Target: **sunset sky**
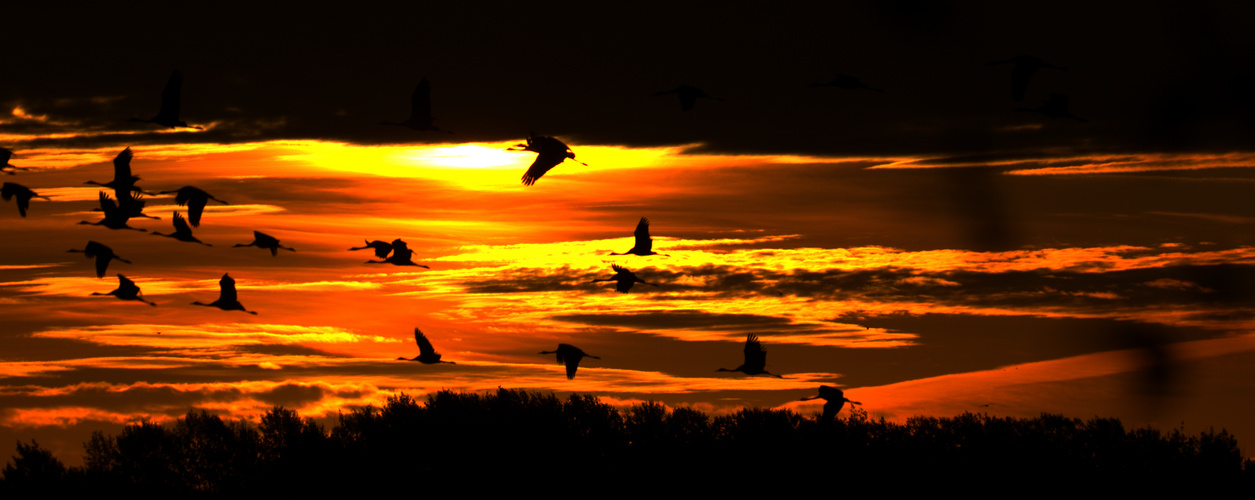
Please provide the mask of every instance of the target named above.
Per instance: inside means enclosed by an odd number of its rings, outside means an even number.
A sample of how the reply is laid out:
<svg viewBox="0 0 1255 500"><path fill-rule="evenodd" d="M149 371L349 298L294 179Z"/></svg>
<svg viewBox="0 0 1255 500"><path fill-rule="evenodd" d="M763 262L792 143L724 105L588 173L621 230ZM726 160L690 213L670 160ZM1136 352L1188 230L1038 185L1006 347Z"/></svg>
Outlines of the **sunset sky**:
<svg viewBox="0 0 1255 500"><path fill-rule="evenodd" d="M0 444L33 438L74 464L89 433L148 419L165 422L201 407L228 417L255 418L276 404L319 418L398 393L507 388L588 393L621 405L651 400L718 413L752 405L817 412L823 402L796 402L826 384L841 387L873 417L948 416L967 411L1016 416L1120 417L1128 426L1229 429L1246 446L1255 436L1255 203L1255 106L1249 7L1199 4L1174 10L1099 9L1079 1L1035 8L937 2L856 2L773 10L641 4L634 8L516 6L496 12L449 6L327 12L260 7L203 11L86 8L63 20L49 7L16 7L8 37L25 42L8 56L0 81L0 143L26 171L2 177L40 193L22 219L13 200L0 205ZM206 246L151 235L172 230L173 195L149 195L145 212L161 220L131 219L139 232L76 224L100 220L97 185L113 178L112 159L129 146L138 186L151 193L195 185L230 204L210 204L194 233ZM519 179L537 155L506 150L532 133L561 138L577 155L527 187ZM199 129L127 121L156 114L165 82L176 69L183 75L181 118ZM399 238L431 269L372 264L362 241ZM407 119L413 87L427 77L437 132L379 125ZM1012 100L1012 66L986 63L1030 54L1067 70L1043 68L1034 75L1021 102ZM763 341L772 378L715 372L740 365L748 333ZM241 303L258 315L190 305L215 300L223 273L235 279ZM114 261L103 279L80 252L90 240L105 243L131 264ZM602 358L585 359L572 381L548 354L563 342ZM624 256L639 218L649 218L657 256ZM91 295L118 288L118 272L133 280L156 306ZM454 366L412 363L416 326ZM616 263L652 283L621 295L605 282ZM1067 94L1075 120L1033 112L1050 94ZM654 96L685 83L711 94L686 113L675 95ZM272 235L296 252L242 248L257 230ZM884 92L820 86L844 73Z"/></svg>

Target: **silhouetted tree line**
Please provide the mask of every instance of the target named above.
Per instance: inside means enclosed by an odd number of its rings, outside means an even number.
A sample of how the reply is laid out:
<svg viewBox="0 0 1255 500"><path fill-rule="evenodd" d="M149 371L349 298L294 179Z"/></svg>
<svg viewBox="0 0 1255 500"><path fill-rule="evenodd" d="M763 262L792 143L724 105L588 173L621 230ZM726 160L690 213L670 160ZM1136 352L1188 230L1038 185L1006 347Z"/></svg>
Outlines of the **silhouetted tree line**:
<svg viewBox="0 0 1255 500"><path fill-rule="evenodd" d="M191 411L171 426L146 423L128 426L116 437L97 431L85 445L85 466L68 468L36 443L17 444L17 453L5 467L0 495L96 494L116 490L144 496L168 495L219 496L238 494L354 494L389 491L407 498L446 493L537 492L562 495L693 494L697 495L795 492L971 490L1001 496L1055 490L1161 491L1172 487L1249 493L1255 481L1255 463L1243 459L1235 439L1225 431L1188 435L1179 430L1125 429L1118 419L1081 420L1046 414L1032 420L967 413L951 418L915 417L902 424L870 419L858 409L848 419L826 422L785 410L748 409L712 418L699 411L647 403L620 410L589 395L572 395L564 402L550 394L502 389L485 395L440 391L421 403L402 393L382 405L350 409L329 432L313 420L276 406L256 424L225 421L204 411Z"/></svg>

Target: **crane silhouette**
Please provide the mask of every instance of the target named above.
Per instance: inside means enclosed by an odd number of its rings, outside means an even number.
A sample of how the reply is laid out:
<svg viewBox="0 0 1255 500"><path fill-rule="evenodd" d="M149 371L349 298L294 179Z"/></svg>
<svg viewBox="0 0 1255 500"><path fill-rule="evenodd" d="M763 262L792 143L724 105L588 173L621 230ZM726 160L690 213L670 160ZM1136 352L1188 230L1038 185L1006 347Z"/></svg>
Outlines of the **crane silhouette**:
<svg viewBox="0 0 1255 500"><path fill-rule="evenodd" d="M199 243L208 246L213 246L203 242L193 236L191 228L184 217L176 210L173 216L173 225L176 232L169 234L165 234L157 232L151 232L154 235L169 237L182 241Z"/></svg>
<svg viewBox="0 0 1255 500"><path fill-rule="evenodd" d="M5 148L0 148L0 170L11 175L15 174L14 170L30 170L26 167L19 167L9 164L9 161L13 154L12 151Z"/></svg>
<svg viewBox="0 0 1255 500"><path fill-rule="evenodd" d="M71 249L66 252L73 252L84 253L86 258L95 258L95 264L96 274L98 278L102 278L105 274L110 261L115 259L129 264L132 262L116 255L109 246L90 240L84 250Z"/></svg>
<svg viewBox="0 0 1255 500"><path fill-rule="evenodd" d="M553 351L543 351L538 354L552 354L556 353L557 363L565 365L567 378L572 380L576 373L580 360L585 357L589 357L595 359L601 359L597 356L593 356L586 353L579 348L569 344L559 344L557 349Z"/></svg>
<svg viewBox="0 0 1255 500"><path fill-rule="evenodd" d="M450 361L441 361L441 355L435 352L434 348L431 343L419 329L415 327L414 332L415 341L420 351L419 355L413 358L398 357L397 360L417 361L424 364L435 364L442 363L457 364Z"/></svg>
<svg viewBox="0 0 1255 500"><path fill-rule="evenodd" d="M649 220L643 216L638 223L634 233L635 239L635 244L633 248L624 253L612 253L609 255L626 255L630 254L639 256L658 255L669 256L665 254L660 254L652 251L652 239L649 234Z"/></svg>
<svg viewBox="0 0 1255 500"><path fill-rule="evenodd" d="M1088 121L1071 113L1068 109L1070 102L1069 96L1062 94L1050 94L1048 98L1043 100L1043 104L1037 108L1017 108L1016 111L1023 111L1043 114L1051 118L1071 118L1084 123Z"/></svg>
<svg viewBox="0 0 1255 500"><path fill-rule="evenodd" d="M145 229L131 227L127 224L129 217L105 192L101 191L99 195L100 210L104 213L104 218L97 222L80 221L78 224L83 225L94 225L103 226L112 229L129 229L146 232Z"/></svg>
<svg viewBox="0 0 1255 500"><path fill-rule="evenodd" d="M140 191L140 189L134 185L136 181L140 180L140 177L133 175L131 171L130 163L133 158L133 153L128 146L113 159L114 171L114 179L107 183L102 183L94 181L88 181L84 184L101 186L112 188L115 192Z"/></svg>
<svg viewBox="0 0 1255 500"><path fill-rule="evenodd" d="M178 205L188 207L188 219L193 227L199 227L200 220L204 210L209 200L213 200L222 204L230 204L227 202L216 198L201 189L191 186L185 186L177 190L160 192L157 194L167 194L176 193L175 200Z"/></svg>
<svg viewBox="0 0 1255 500"><path fill-rule="evenodd" d="M607 279L595 279L592 283L611 281L616 281L616 290L621 293L628 293L633 286L637 282L657 287L660 285L653 283L649 283L639 278L630 270L616 264L612 264L612 268L616 271L615 275Z"/></svg>
<svg viewBox="0 0 1255 500"><path fill-rule="evenodd" d="M388 255L393 249L392 244L381 240L367 241L364 239L365 246L361 247L352 247L348 250L353 251L367 249L372 249L376 257L380 259L386 259Z"/></svg>
<svg viewBox="0 0 1255 500"><path fill-rule="evenodd" d="M673 94L677 94L681 104L682 110L687 112L693 109L696 103L698 98L705 98L720 101L724 101L724 99L711 96L704 91L700 89L686 84L682 84L674 89L667 91L654 92L654 96L659 96Z"/></svg>
<svg viewBox="0 0 1255 500"><path fill-rule="evenodd" d="M241 247L256 246L256 247L270 250L273 256L277 256L278 250L283 249L296 252L294 248L282 246L279 241L275 238L259 231L253 230L255 240L248 244L237 244L232 247Z"/></svg>
<svg viewBox="0 0 1255 500"><path fill-rule="evenodd" d="M257 315L256 311L248 311L238 300L235 285L235 281L225 272L219 282L220 288L220 294L218 300L208 304L197 301L192 303L192 305L198 305L216 307L225 311L231 311L236 310L246 312L250 314Z"/></svg>
<svg viewBox="0 0 1255 500"><path fill-rule="evenodd" d="M130 164L133 157L133 153L129 147L118 154L113 160L114 170L114 178L106 184L94 181L88 181L84 184L112 188L117 199L115 204L127 218L145 217L144 218L160 219L143 213L146 203L142 198L143 191L134 184L141 178L132 174ZM100 208L93 211L104 210Z"/></svg>
<svg viewBox="0 0 1255 500"><path fill-rule="evenodd" d="M384 121L379 124L406 127L418 131L439 131L447 133L452 132L440 129L433 124L434 119L431 115L430 93L431 89L428 79L424 77L418 84L411 95L411 110L410 117L405 121L398 123Z"/></svg>
<svg viewBox="0 0 1255 500"><path fill-rule="evenodd" d="M813 87L834 87L851 90L858 89L865 89L883 94L885 90L871 87L863 83L856 77L843 74L837 74L832 81L821 83L813 83L808 86Z"/></svg>
<svg viewBox="0 0 1255 500"><path fill-rule="evenodd" d="M536 152L538 155L533 163L522 177L522 181L524 185L530 186L551 169L569 159L586 166L588 164L575 160L575 155L567 145L556 138L531 134L526 141L507 149L507 151L527 151Z"/></svg>
<svg viewBox="0 0 1255 500"><path fill-rule="evenodd" d="M48 197L39 195L26 187L17 183L5 182L0 188L0 195L5 201L9 201L16 197L16 202L20 215L24 218L29 207L30 200L33 198L40 198L51 201Z"/></svg>
<svg viewBox="0 0 1255 500"><path fill-rule="evenodd" d="M156 307L154 302L148 301L143 298L139 288L133 281L120 274L116 274L119 280L119 285L117 289L107 293L94 292L90 295L112 295L122 300L134 300L146 303Z"/></svg>
<svg viewBox="0 0 1255 500"><path fill-rule="evenodd" d="M163 90L160 111L150 119L131 118L129 121L154 123L168 128L177 127L189 127L187 123L179 119L181 103L181 89L183 82L183 77L180 71L174 71L168 80ZM198 130L203 130L200 126L189 126Z"/></svg>
<svg viewBox="0 0 1255 500"><path fill-rule="evenodd" d="M1023 100L1032 77L1039 69L1046 68L1062 70L1066 71L1066 68L1052 65L1037 57L1025 55L1019 55L1006 60L992 61L986 64L987 66L1013 64L1011 89L1013 100L1018 103Z"/></svg>
<svg viewBox="0 0 1255 500"><path fill-rule="evenodd" d="M782 375L772 374L764 369L766 361L766 352L763 348L756 335L748 333L744 349L744 363L735 369L718 368L717 372L741 372L747 375L768 375L783 379Z"/></svg>
<svg viewBox="0 0 1255 500"><path fill-rule="evenodd" d="M389 257L380 261L367 261L368 264L382 264L387 263L399 266L415 266L430 269L428 266L412 262L413 251L408 249L408 245L403 240L397 239L391 243L392 255ZM376 247L376 254L382 251Z"/></svg>
<svg viewBox="0 0 1255 500"><path fill-rule="evenodd" d="M822 421L830 421L834 419L837 414L847 402L853 405L862 404L858 402L846 399L841 389L834 387L821 385L819 388L819 394L816 396L806 397L799 400L804 401L823 398L826 401L823 407Z"/></svg>

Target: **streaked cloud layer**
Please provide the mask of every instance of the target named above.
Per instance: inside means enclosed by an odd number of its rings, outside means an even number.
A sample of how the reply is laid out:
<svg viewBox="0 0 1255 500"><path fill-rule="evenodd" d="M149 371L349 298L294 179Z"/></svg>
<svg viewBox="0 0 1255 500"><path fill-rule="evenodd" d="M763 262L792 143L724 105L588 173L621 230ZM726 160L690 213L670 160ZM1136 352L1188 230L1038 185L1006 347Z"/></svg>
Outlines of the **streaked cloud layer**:
<svg viewBox="0 0 1255 500"><path fill-rule="evenodd" d="M531 156L499 151L510 143L377 147L292 141L215 146L137 146L133 166L141 187L155 192L193 184L231 203L210 206L195 234L212 247L74 223L99 218L87 179L107 179L115 149L40 151L40 170L20 175L31 187L53 194L51 201L35 200L25 220L9 205L0 214L10 236L0 273L0 309L8 320L0 339L0 423L10 433L174 418L194 406L248 419L277 404L324 417L347 405L373 404L396 392L514 388L588 392L621 402L651 400L723 412L746 404L784 406L824 384L842 385L874 415L943 414L983 404L953 394L1018 391L1014 403L988 407L990 412L1029 415L1042 411L1085 411L1084 405L1045 394L1099 380L1140 418L1152 418L1141 406L1159 389L1139 384L1148 366L1164 366L1170 380L1182 380L1192 363L1249 356L1250 306L1255 250L1244 227L1255 215L1229 179L1248 174L1245 168L1195 170L1191 175L1121 174L1130 204L1092 197L1114 183L1111 173L1060 176L991 174L980 178L996 196L974 199L957 170L989 167L877 168L889 159L712 155L681 148L572 147L595 168L563 163L530 189L518 184ZM376 264L370 251L348 251L368 240L404 239L427 269ZM757 334L769 352L767 368L785 379L715 373L740 364L746 334ZM65 251L89 240L104 242L133 263L113 262L105 279L95 278L91 260ZM240 301L258 316L190 305L215 300L223 273L234 277ZM557 343L571 343L602 359L585 359L574 381L547 354ZM612 256L632 248L635 223L643 215L651 219L656 257ZM429 366L395 359L415 357L414 328L419 326L451 365ZM132 278L156 307L92 295L117 288L116 272ZM595 280L613 275L612 264L625 266L659 288L639 285L624 295ZM146 198L162 220L132 221L135 227L167 232L175 205L168 194ZM295 253L232 247L252 240L255 229L276 236ZM980 232L993 223L970 215L993 211L1006 230L994 246ZM1238 415L1218 410L1199 418L1243 433Z"/></svg>

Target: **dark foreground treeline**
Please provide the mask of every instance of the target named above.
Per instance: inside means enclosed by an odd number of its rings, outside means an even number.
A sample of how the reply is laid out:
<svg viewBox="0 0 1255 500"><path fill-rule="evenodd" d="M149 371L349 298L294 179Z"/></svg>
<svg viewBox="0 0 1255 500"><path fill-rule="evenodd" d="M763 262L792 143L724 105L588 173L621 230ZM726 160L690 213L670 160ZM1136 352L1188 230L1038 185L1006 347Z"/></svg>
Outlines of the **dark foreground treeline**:
<svg viewBox="0 0 1255 500"><path fill-rule="evenodd" d="M224 421L203 411L189 413L170 427L151 424L131 425L116 437L97 432L85 446L85 466L69 468L35 444L18 443L17 453L5 468L0 497L17 498L14 494L96 494L115 490L143 496L168 495L217 496L235 494L356 494L386 492L412 497L444 493L542 493L548 496L654 494L711 494L788 493L842 495L857 491L969 490L979 496L1020 496L1044 491L1147 490L1187 487L1193 490L1226 491L1236 486L1245 496L1255 482L1255 464L1243 460L1235 439L1224 431L1191 435L1147 429L1126 430L1118 419L1075 420L1051 414L1032 419L1004 418L968 413L952 418L915 417L902 424L868 419L860 410L848 419L824 422L788 411L751 409L712 418L696 410L644 404L621 411L590 396L573 395L566 401L537 393L502 389L486 395L438 392L421 404L405 394L391 398L382 408L369 406L343 413L330 433L312 420L276 406L256 424Z"/></svg>

